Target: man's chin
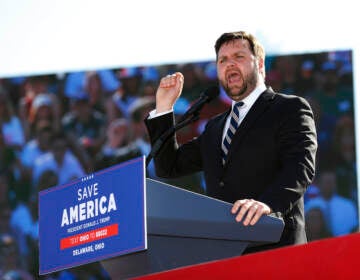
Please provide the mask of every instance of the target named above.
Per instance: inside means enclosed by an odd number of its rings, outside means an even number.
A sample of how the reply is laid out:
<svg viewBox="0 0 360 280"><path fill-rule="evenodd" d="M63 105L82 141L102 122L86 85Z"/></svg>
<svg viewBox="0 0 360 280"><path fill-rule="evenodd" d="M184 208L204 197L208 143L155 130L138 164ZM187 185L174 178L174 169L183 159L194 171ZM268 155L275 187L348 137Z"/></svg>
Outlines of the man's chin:
<svg viewBox="0 0 360 280"><path fill-rule="evenodd" d="M227 93L228 97L232 99L233 100L238 101L244 98L244 95L242 91L240 92L239 92L238 88L237 90L231 91Z"/></svg>
<svg viewBox="0 0 360 280"><path fill-rule="evenodd" d="M239 95L231 95L233 96L229 96L232 100L237 102L243 99L243 96Z"/></svg>

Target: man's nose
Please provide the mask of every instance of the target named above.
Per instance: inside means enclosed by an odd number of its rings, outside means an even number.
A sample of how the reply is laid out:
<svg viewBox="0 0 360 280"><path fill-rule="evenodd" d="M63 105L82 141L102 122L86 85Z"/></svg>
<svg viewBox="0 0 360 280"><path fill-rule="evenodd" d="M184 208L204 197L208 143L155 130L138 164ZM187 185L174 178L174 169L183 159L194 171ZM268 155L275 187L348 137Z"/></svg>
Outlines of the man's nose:
<svg viewBox="0 0 360 280"><path fill-rule="evenodd" d="M236 64L235 59L229 58L226 63L226 68L231 68L235 66Z"/></svg>

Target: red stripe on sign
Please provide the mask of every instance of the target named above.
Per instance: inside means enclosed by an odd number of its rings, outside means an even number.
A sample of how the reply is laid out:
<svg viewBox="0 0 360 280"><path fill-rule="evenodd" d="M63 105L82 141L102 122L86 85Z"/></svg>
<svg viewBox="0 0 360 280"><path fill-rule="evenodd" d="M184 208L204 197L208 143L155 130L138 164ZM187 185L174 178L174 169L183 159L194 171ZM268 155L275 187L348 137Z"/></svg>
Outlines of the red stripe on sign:
<svg viewBox="0 0 360 280"><path fill-rule="evenodd" d="M61 250L91 242L106 238L117 235L118 233L118 224L113 224L108 226L93 230L79 234L60 239L60 248Z"/></svg>

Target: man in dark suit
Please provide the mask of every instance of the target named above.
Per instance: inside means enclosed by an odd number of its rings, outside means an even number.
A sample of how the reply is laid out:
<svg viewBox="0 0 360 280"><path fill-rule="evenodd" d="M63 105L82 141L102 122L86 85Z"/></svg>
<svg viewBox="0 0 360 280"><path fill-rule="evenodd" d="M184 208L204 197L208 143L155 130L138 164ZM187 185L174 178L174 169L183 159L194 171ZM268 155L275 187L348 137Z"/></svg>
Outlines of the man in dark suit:
<svg viewBox="0 0 360 280"><path fill-rule="evenodd" d="M262 215L274 214L282 217L285 223L285 227L279 243L268 246L259 247L254 250L261 250L306 242L303 194L315 176L315 156L317 148L316 132L311 108L305 99L297 96L277 93L265 86L265 54L264 49L254 36L246 32L223 33L216 42L215 46L218 78L221 85L233 102L232 109L211 119L207 124L203 133L195 139L179 147L176 142L175 136L166 142L154 160L159 177L175 177L199 171L204 171L207 195L233 204L231 211L234 215L237 222L241 222L246 226L254 225ZM182 74L178 72L162 78L156 96L156 110L152 111L146 123L152 143L165 131L173 125L174 119L172 112L173 105L181 93L184 80Z"/></svg>

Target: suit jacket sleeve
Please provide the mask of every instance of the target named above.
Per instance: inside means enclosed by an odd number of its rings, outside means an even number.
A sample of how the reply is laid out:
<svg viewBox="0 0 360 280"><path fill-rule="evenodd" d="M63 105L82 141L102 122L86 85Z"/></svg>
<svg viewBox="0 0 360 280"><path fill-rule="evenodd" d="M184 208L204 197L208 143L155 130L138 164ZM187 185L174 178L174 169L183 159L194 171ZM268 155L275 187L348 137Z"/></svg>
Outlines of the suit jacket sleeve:
<svg viewBox="0 0 360 280"><path fill-rule="evenodd" d="M197 138L183 145L179 146L176 140L176 133L169 140L164 143L157 156L154 157L155 168L157 176L165 178L172 178L187 175L202 170L202 163L199 145L200 139ZM156 140L166 131L174 125L174 117L173 113L169 113L155 118L145 120L145 124L148 130L152 147Z"/></svg>
<svg viewBox="0 0 360 280"><path fill-rule="evenodd" d="M270 206L274 212L280 212L285 215L291 211L295 205L303 196L307 186L312 182L315 172L315 161L317 146L317 136L312 111L307 101L301 98L288 99L287 105L282 104L284 109L283 116L280 120L278 134L278 152L280 159L280 168L273 182L267 187L265 192L261 195L260 200Z"/></svg>

